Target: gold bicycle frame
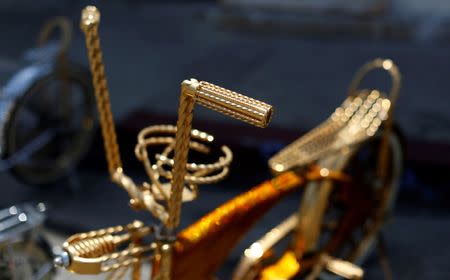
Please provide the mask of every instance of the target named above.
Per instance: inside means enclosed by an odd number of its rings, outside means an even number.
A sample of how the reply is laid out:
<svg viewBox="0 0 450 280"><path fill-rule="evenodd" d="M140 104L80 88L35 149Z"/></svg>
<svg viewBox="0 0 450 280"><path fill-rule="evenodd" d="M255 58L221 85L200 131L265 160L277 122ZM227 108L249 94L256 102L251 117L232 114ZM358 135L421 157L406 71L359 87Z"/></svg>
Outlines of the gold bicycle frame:
<svg viewBox="0 0 450 280"><path fill-rule="evenodd" d="M345 164L345 158L338 153L349 149L349 145L345 140L339 149L329 150L333 155L326 160L313 160L325 165L317 167L310 172L303 172L304 178L289 169L298 169L299 165L294 164L286 168L275 161L270 162L272 169L281 175L226 203L178 234L176 239L174 233L179 223L184 188L187 182L200 182L197 177L202 174L189 175L188 171L195 167L186 163L189 149L197 145L189 140L196 135L191 129L192 113L196 103L257 126L265 127L270 120L272 113L271 106L261 102L205 82L200 82L193 79L184 81L181 85L179 116L176 129L165 127L165 131L176 131L175 139L155 140L169 145L169 150L173 148L175 157L173 161L159 157L158 162L172 163L172 172L167 175L171 182L170 196L161 199L167 203L167 208L157 202L151 190L145 185L137 185L123 172L109 100L109 94L103 65L98 32L100 14L95 7L87 7L83 13L81 26L86 35L86 41L96 94L109 172L113 181L129 192L131 205L138 209L146 209L162 221L165 226L164 230L158 233L157 242L146 245L141 244L142 237L155 233L155 228L136 222L124 227L122 226L76 235L71 238L63 245L72 258L72 263L61 261L70 270L80 273L97 273L120 269L129 266L133 267L133 279L140 279L140 266L143 255L152 252L155 279L199 279L210 276L242 234L264 213L284 196L290 193L308 181L322 180L326 182L335 178L339 180L348 181L339 171L339 166ZM396 66L389 60L377 60L366 67L359 80L363 78L366 72L381 65L386 71ZM330 187L327 187L316 201L318 205L326 205ZM221 248L210 261L204 254L211 248ZM152 174L158 170L159 174L164 174L162 170L147 163L146 168L147 173ZM211 264L211 267L198 268L190 265L199 261ZM145 156L144 150L137 146L136 152L137 158ZM119 252L115 252L120 245L131 243L128 248ZM339 263L324 256L327 264L339 264ZM356 139L362 141L373 135L369 133ZM375 133L381 122L367 130ZM321 219L319 210L319 217L310 223L314 227ZM309 243L315 243L316 234L312 233ZM153 139L140 139L141 143ZM358 142L352 144L352 148L358 146ZM110 265L111 260L117 262ZM313 204L309 209L315 209ZM351 88L350 93L356 92Z"/></svg>
<svg viewBox="0 0 450 280"><path fill-rule="evenodd" d="M157 249L160 257L159 266L155 279L170 279L172 263L172 249L175 238L174 232L179 224L183 192L187 173L187 158L191 143L193 111L195 103L242 121L260 127L266 127L272 118L272 106L262 102L206 82L200 82L194 79L183 81L181 85L180 103L174 144L174 161L171 178L171 192L167 202L167 213L162 205L157 205L151 192L136 185L123 171L116 134L109 101L109 94L102 57L98 32L98 25L100 21L100 13L94 6L88 6L82 12L81 27L86 36L86 42L93 79L101 125L109 173L113 181L123 187L130 195L132 204L138 208L145 208L162 221L165 228L161 233ZM110 250L116 248L118 244L134 239L140 239L141 235L137 236L127 232L123 237L110 238L111 234L123 231L122 228L114 228L109 235L101 234L97 232L83 237L88 238L98 238L97 243L111 244ZM89 253L78 249L76 245L83 241L80 236L79 240L71 240L65 243L65 249L74 256L81 256L80 262L84 261L89 268L89 262L85 257L93 257L107 253L108 249L103 248L95 251L95 246L90 246L95 253ZM83 271L83 265L75 267L72 263L68 270L89 273L102 271L101 262L106 260L98 256L94 267ZM134 258L133 263L138 265L139 261ZM139 232L139 227L133 231ZM147 229L145 235L151 230ZM139 266L134 269L139 271ZM152 173L152 169L147 172ZM136 275L134 279L139 279ZM108 236L109 240L104 239ZM134 252L138 254L142 252Z"/></svg>

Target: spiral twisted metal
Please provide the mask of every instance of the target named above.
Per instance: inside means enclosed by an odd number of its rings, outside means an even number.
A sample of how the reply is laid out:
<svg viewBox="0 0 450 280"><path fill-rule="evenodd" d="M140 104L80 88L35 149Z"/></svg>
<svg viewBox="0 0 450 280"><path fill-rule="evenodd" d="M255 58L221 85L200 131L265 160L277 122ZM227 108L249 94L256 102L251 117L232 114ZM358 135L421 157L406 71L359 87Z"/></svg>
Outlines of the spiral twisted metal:
<svg viewBox="0 0 450 280"><path fill-rule="evenodd" d="M168 201L170 189L170 182L174 177L172 170L175 160L169 157L174 153L176 127L171 125L157 125L145 128L138 134L138 142L135 148L135 155L143 164L148 175L151 180L151 189L154 196L158 199ZM190 201L196 198L198 193L198 185L205 184L211 184L222 180L229 172L229 166L233 158L231 150L226 146L221 147L222 154L216 162L207 164L187 163L186 168L187 171L184 177L185 187L182 193L182 201ZM209 154L211 149L208 145L212 143L214 139L212 135L193 129L190 133L189 149L204 154ZM151 146L157 145L164 145L162 153L155 155L155 164L151 163L147 149Z"/></svg>
<svg viewBox="0 0 450 280"><path fill-rule="evenodd" d="M203 132L192 130L193 109L196 103L224 114L259 127L266 127L270 121L273 112L272 106L218 86L205 82L199 82L193 79L184 81L181 86L180 103L176 128L172 126L155 126L146 128L139 134L135 152L138 159L142 162L151 182L137 185L127 176L123 172L111 109L108 90L98 35L98 26L100 19L100 12L93 6L88 6L82 12L81 27L86 36L86 42L93 79L109 171L112 180L121 186L129 193L131 205L138 209L146 209L162 221L167 230L166 235L163 239L170 239L174 229L178 226L180 219L181 206L185 191L191 192L191 200L197 196L197 185L217 182L222 179L228 174L232 156L231 150L225 146L222 147L223 156L219 157L217 162L210 164L202 164L188 163L188 154L190 149L205 153L209 153L209 147L201 142L212 143L213 137ZM75 253L87 254L83 250L84 246L91 248L89 252L95 255L103 253L104 258L107 251L114 249L104 245L111 242L102 237L71 246ZM165 279L170 279L171 254L162 250L161 271L158 277ZM152 164L148 154L147 147L152 145L166 145L161 154L155 156L156 163ZM148 136L157 133L164 133L175 134L175 136ZM164 241L161 248L167 247L169 253L173 245ZM134 259L128 259L124 263L135 264ZM164 200L167 207L156 200ZM169 158L172 153L174 158Z"/></svg>
<svg viewBox="0 0 450 280"><path fill-rule="evenodd" d="M109 95L109 91L107 83L100 45L100 41L98 33L98 27L100 20L100 13L95 6L88 6L83 11L80 26L85 34L90 66L93 77L93 81L97 102L98 109L105 149L109 172L112 177L115 172L122 169L122 164L120 156L115 127L111 110Z"/></svg>
<svg viewBox="0 0 450 280"><path fill-rule="evenodd" d="M65 251L70 257L70 263L68 263L66 268L71 271L82 274L95 274L123 269L133 265L138 265L134 269L138 274L142 257L146 254L148 254L155 250L156 244L145 244L141 242L142 238L153 233L152 228L145 226L141 221L135 221L129 225L114 227L83 233L73 235L64 243L63 247ZM118 249L127 244L125 249L119 251ZM121 274L120 271L117 275L111 274L111 278Z"/></svg>

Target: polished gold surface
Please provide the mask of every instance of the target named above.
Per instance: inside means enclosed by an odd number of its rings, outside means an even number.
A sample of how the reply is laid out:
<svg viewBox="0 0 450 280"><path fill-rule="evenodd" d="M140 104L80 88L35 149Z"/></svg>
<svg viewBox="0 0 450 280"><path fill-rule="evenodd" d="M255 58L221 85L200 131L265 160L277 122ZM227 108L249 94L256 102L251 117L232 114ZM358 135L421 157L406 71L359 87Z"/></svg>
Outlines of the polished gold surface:
<svg viewBox="0 0 450 280"><path fill-rule="evenodd" d="M119 226L83 233L76 234L70 237L63 245L64 250L70 255L70 262L67 270L80 274L97 274L118 269L122 267L127 267L140 261L139 256L144 253L154 250L154 245L141 245L138 241L143 237L151 233L151 229L138 220L126 226ZM126 249L116 252L119 246L123 246L127 244Z"/></svg>
<svg viewBox="0 0 450 280"><path fill-rule="evenodd" d="M104 144L108 166L108 168L111 178L114 178L114 173L122 171L122 164L120 156L115 128L109 97L109 93L100 44L100 41L98 33L98 28L100 21L100 13L96 7L92 6L87 6L82 12L80 27L84 31L86 44L93 81L96 97Z"/></svg>
<svg viewBox="0 0 450 280"><path fill-rule="evenodd" d="M109 171L111 178L128 192L132 208L148 210L165 225L156 243L142 244L142 238L150 234L153 230L141 223L72 236L63 246L71 257L69 270L79 273L95 274L100 272L115 271L111 278L119 278L130 266L133 271L133 279L140 279L140 268L143 257L151 252L154 263L154 279L162 280L177 279L205 279L212 276L211 271L222 263L224 257L245 229L243 224L256 220L260 212L303 184L307 180L331 179L342 168L353 149L376 133L385 120L392 121L390 114L398 94L400 78L398 70L391 60L377 59L365 65L357 74L350 87L349 96L327 121L273 157L269 162L270 168L281 176L228 202L183 231L174 239L175 231L180 222L182 202L196 199L199 184L210 184L221 180L228 174L233 155L227 146L221 147L222 155L215 161L206 165L187 161L190 149L207 155L210 150L209 144L214 140L213 136L192 128L194 105L198 104L226 115L259 127L266 127L270 121L273 110L270 105L204 81L186 80L182 82L179 102L177 126L161 125L147 127L140 132L134 154L143 164L150 181L138 185L123 172L109 100L109 95L98 34L100 13L94 6L88 6L82 13L81 26L86 36L86 42L93 79ZM326 180L315 190L305 192L310 202L298 216L294 215L284 225L270 232L261 240L253 244L245 253L247 258L258 260L276 243L297 225L297 238L303 238L306 245L316 243L320 225L333 182ZM302 269L298 252L288 251L276 264L262 271L260 279L284 279L296 274ZM358 85L368 72L380 68L388 71L393 77L392 95L388 96L377 90L358 90ZM322 259L322 266L342 276L358 274L358 270L343 262L328 257ZM310 170L312 163L319 163L312 176L308 176L308 172L303 172L304 178L288 170ZM153 145L162 146L162 152L155 155L152 162L146 148ZM387 157L384 151L380 152L379 170L385 169ZM209 246L215 249L215 257L204 258ZM192 269L202 261L205 268Z"/></svg>
<svg viewBox="0 0 450 280"><path fill-rule="evenodd" d="M169 230L173 230L179 225L183 193L187 169L187 161L190 145L194 104L196 103L239 120L244 121L256 126L263 127L267 126L272 116L272 107L267 104L206 82L200 82L194 79L183 81L181 85L180 102L178 113L178 118L174 147L174 162L172 171L171 190L168 206L168 212L169 218L166 226ZM167 280L171 278L170 273L172 261L166 258L172 258L171 254L161 254L161 263L160 274L157 275L158 279L162 279ZM172 243L164 243L163 246L172 246Z"/></svg>
<svg viewBox="0 0 450 280"><path fill-rule="evenodd" d="M171 125L156 125L145 128L140 131L135 149L135 156L142 162L151 181L150 187L156 199L168 201L171 186L169 182L173 177L172 169L175 161L169 156L173 155L175 138L176 127ZM190 201L195 199L198 194L198 185L205 184L212 184L221 180L229 173L229 165L233 158L231 150L226 146L221 146L222 155L216 161L208 164L186 163L187 170L184 180L186 185L183 191L182 198L183 201ZM193 128L191 132L190 149L197 152L205 154L209 154L211 149L209 146L214 140L213 136ZM147 150L149 146L165 146L161 153L155 155L155 163L151 163Z"/></svg>
<svg viewBox="0 0 450 280"><path fill-rule="evenodd" d="M221 228L221 226L229 223L244 213L250 206L252 204L258 205L270 198L289 192L297 188L304 180L291 172L287 172L241 195L234 198L216 209L186 229L180 232L178 236L180 243L176 246L183 246L179 250L186 250L195 245L201 239L212 235Z"/></svg>
<svg viewBox="0 0 450 280"><path fill-rule="evenodd" d="M301 266L295 255L292 251L287 251L277 262L277 263L266 268L262 272L260 278L262 280L287 280L291 279L300 272Z"/></svg>
<svg viewBox="0 0 450 280"><path fill-rule="evenodd" d="M273 172L277 173L292 169L301 167L313 162L329 154L338 152L342 149L356 145L375 135L375 134L386 119L389 127L393 126L389 113L397 99L400 86L401 77L398 69L392 61L388 59L376 59L364 65L356 74L349 88L349 97L345 100L341 106L337 108L330 118L323 123L282 150L269 160L269 165ZM380 68L388 72L392 78L392 89L388 96L377 90L356 90L365 76L371 71ZM382 147L381 152L383 159L378 162L385 167L386 149Z"/></svg>
<svg viewBox="0 0 450 280"><path fill-rule="evenodd" d="M393 146L390 136L392 125L392 111L398 96L400 88L401 76L395 64L390 59L375 59L362 67L356 74L351 84L348 97L341 106L337 108L328 120L287 147L270 159L269 166L275 174L283 173L288 170L293 170L302 175L313 163L320 169L319 173L323 176L327 176L331 173L340 172L348 163L351 157L358 149L360 144L375 136L383 124L382 135L383 140L378 155L376 180L380 180L380 186L385 186L384 176L387 174L388 152ZM325 180L318 182L309 180L303 193L294 232L294 238L291 244L291 251L287 250L280 260L271 266L261 270L262 257L270 252L275 243L293 229L277 231L284 228L283 224L267 233L263 238L254 243L245 251L237 270L234 279L258 279L258 277L275 277L272 279L291 279L297 275L299 271L292 270L289 274L288 262L289 254L294 253L296 259L301 260L304 252L314 252L318 249L318 242L322 229L322 223L334 185L333 181ZM363 90L357 88L368 73L376 69L380 69L388 72L392 80L392 86L389 96L377 90ZM373 243L373 238L380 230L385 216L376 214L375 221L366 236L360 240L354 251L347 257L352 260L368 250L368 246ZM330 269L335 269L341 276L358 279L360 270L352 270L351 265L345 266L343 261L338 262L329 258ZM387 194L380 199L384 200L377 206L385 210L392 201ZM378 209L373 209L374 213L379 213ZM357 274L350 275L352 271Z"/></svg>
<svg viewBox="0 0 450 280"><path fill-rule="evenodd" d="M258 265L263 259L264 255L268 254L269 250L281 240L287 236L296 226L298 222L298 215L293 214L277 226L273 228L257 241L253 243L250 247L245 250L238 265L233 274L232 280L253 279L247 275L258 274ZM286 265L285 262L280 266L281 270L291 269L297 271L293 274L295 275L300 268L296 261L294 262L288 260L287 263L292 263L293 265ZM265 275L261 275L263 279L270 279L268 275L273 275L274 272L267 271ZM291 259L291 256L286 256L286 259ZM275 274L279 277L281 275Z"/></svg>
<svg viewBox="0 0 450 280"><path fill-rule="evenodd" d="M178 113L177 129L175 142L173 174L173 178L171 183L172 189L169 201L169 220L166 226L170 229L178 227L181 208L182 196L187 168L186 164L191 134L193 109L196 102L201 105L245 122L261 127L266 127L272 117L272 107L267 104L206 82L200 82L194 79L183 81L181 86L180 103Z"/></svg>
<svg viewBox="0 0 450 280"><path fill-rule="evenodd" d="M192 113L195 103L256 126L265 127L269 123L272 113L272 106L206 82L199 82L193 79L185 81L181 84L180 104L178 113L179 117L176 127L167 125L152 126L144 129L140 132L135 150L136 157L143 163L150 181L138 185L123 172L109 100L109 95L103 63L98 32L98 27L100 20L100 13L94 6L88 6L82 11L81 27L86 36L86 45L88 50L93 79L109 171L112 180L124 188L129 193L131 206L137 209L146 209L159 219L167 227L169 236L179 223L182 202L192 200L197 196L199 184L210 184L221 180L228 174L232 156L231 150L225 146L221 148L223 155L215 162L207 164L188 163L188 153L190 149L203 153L209 153L208 144L213 141L213 136L197 130L192 130ZM159 271L154 275L158 279L170 279L171 255L172 243L163 241L159 245ZM150 160L147 150L150 145L160 145L164 147L160 154L156 154L154 162Z"/></svg>
<svg viewBox="0 0 450 280"><path fill-rule="evenodd" d="M335 153L339 153L341 149L349 148L364 141L375 134L385 119L387 118L390 106L390 101L377 90L370 91L361 91L356 97L352 96L348 97L341 106L336 109L329 119L316 128L311 131L282 150L269 160L269 165L272 170L277 173L296 168L303 167L316 161L325 156Z"/></svg>
<svg viewBox="0 0 450 280"><path fill-rule="evenodd" d="M290 194L302 186L304 182L303 178L292 172L286 172L271 180L267 181L236 197L228 201L193 224L179 233L174 248L174 254L172 272L173 279L193 280L202 279L211 279L233 249L243 237L260 218L284 197Z"/></svg>
<svg viewBox="0 0 450 280"><path fill-rule="evenodd" d="M272 106L260 101L250 98L246 96L229 90L207 82L201 81L197 89L196 96L197 102L201 105L232 117L259 127L266 127L269 123L271 119L273 111Z"/></svg>

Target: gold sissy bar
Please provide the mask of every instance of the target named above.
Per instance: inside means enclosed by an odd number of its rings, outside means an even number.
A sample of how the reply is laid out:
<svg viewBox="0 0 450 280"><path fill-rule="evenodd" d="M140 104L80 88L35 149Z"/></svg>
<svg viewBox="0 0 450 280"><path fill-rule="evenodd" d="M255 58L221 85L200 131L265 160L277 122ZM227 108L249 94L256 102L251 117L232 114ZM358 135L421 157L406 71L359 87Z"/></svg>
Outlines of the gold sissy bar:
<svg viewBox="0 0 450 280"><path fill-rule="evenodd" d="M269 160L269 166L275 174L293 170L300 174L304 173L310 165L315 165L323 176L333 172L341 173L348 164L351 158L358 150L360 146L376 135L381 125L383 125L376 168L376 176L374 185L385 189L381 195L381 203L375 211L375 220L369 233L361 240L359 245L349 257L350 261L356 261L366 252L373 243L383 224L388 210L392 204L395 193L388 185L389 151L391 147L393 119L392 114L400 89L401 76L397 67L391 60L378 58L367 63L357 71L350 85L347 98L326 121L283 149ZM334 187L331 181L311 182L307 184L297 213L288 218L279 225L271 230L259 240L253 243L245 252L234 274L233 279L253 279L251 275L259 275L260 279L272 279L269 277L279 277L276 279L290 279L302 271L305 265L301 260L305 252L317 251L320 235L322 231L322 222ZM372 71L380 68L388 72L393 82L388 96L377 90L359 90L360 85L364 78ZM261 268L261 263L274 246L293 231L293 236L290 248L286 251L276 263L265 268ZM355 272L351 279L358 279L362 277L361 272L350 265L326 256L318 259L316 267L334 267L337 262L342 269L341 276L345 276L347 271ZM341 241L346 237L342 235L334 238ZM336 247L335 243L329 247ZM358 207L353 210L358 211Z"/></svg>
<svg viewBox="0 0 450 280"><path fill-rule="evenodd" d="M192 79L182 81L177 126L153 126L146 128L139 133L135 154L144 164L145 169L150 178L150 182L137 185L123 171L111 109L98 32L98 25L100 21L100 12L93 6L88 6L82 11L81 27L86 36L86 42L93 79L109 173L113 181L127 191L130 197L130 203L134 208L147 210L163 223L162 228L147 226L137 220L127 226L121 226L75 235L68 239L63 246L66 252L54 261L72 272L84 274L96 274L133 266L133 279L140 279L140 262L157 254L159 267L155 279L171 279L171 271L172 245L176 238L175 231L179 224L182 201L194 199L197 185L217 182L227 176L232 156L231 150L227 146L222 147L223 156L216 162L211 164L203 164L187 163L189 148L205 153L209 152L209 148L198 140L208 143L214 141L211 135L192 129L193 110L196 103L213 110L258 127L267 127L272 115L272 107L267 104L207 82ZM167 145L161 154L156 155L156 164L151 164L146 150L149 145ZM145 246L142 239L152 234L157 240ZM126 249L116 253L116 249L125 244L129 244ZM157 134L174 134L175 138L168 136L153 136ZM168 157L171 153L175 154L173 160Z"/></svg>

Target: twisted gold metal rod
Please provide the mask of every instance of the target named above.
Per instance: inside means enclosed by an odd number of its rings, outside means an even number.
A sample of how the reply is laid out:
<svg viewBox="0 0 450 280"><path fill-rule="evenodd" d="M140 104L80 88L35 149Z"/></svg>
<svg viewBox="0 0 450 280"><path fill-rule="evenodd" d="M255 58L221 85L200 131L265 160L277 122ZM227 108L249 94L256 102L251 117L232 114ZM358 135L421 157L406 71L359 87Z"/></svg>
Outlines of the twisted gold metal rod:
<svg viewBox="0 0 450 280"><path fill-rule="evenodd" d="M194 79L183 81L181 85L180 101L178 113L177 130L175 140L174 161L172 185L172 189L169 201L169 207L168 211L169 215L167 226L169 230L175 229L179 224L182 200L182 191L184 186L187 169L187 159L191 134L193 111L195 103L242 121L260 127L266 127L271 119L273 110L271 106L267 104L221 87L205 82L200 82Z"/></svg>
<svg viewBox="0 0 450 280"><path fill-rule="evenodd" d="M178 113L177 129L175 138L174 163L172 171L171 192L169 200L168 211L169 217L166 226L170 235L174 231L179 224L181 211L182 199L182 194L185 182L185 178L187 171L187 159L189 150L194 106L196 103L224 114L259 127L266 127L271 119L273 110L271 106L267 104L206 82L200 82L194 79L183 81L181 85L180 101ZM168 241L161 244L160 249L161 258L159 271L155 278L157 280L167 280L171 279L172 256L172 243Z"/></svg>
<svg viewBox="0 0 450 280"><path fill-rule="evenodd" d="M102 58L102 52L100 46L100 40L98 34L98 26L100 22L100 13L96 7L92 6L87 6L82 12L82 16L80 26L86 37L86 43L93 80L101 125L108 168L111 178L115 181L114 174L122 172L122 166L116 134L114 121L112 115L109 97L109 91L105 74L104 65Z"/></svg>

